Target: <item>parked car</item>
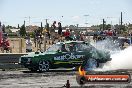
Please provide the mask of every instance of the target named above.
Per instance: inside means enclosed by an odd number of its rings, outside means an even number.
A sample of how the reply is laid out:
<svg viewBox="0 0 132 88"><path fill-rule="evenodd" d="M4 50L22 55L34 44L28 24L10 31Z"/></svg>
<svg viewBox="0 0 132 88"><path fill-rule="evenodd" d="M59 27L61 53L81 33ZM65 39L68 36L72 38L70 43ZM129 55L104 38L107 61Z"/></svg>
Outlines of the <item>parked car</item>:
<svg viewBox="0 0 132 88"><path fill-rule="evenodd" d="M32 71L38 71L43 72L47 71L52 68L57 68L61 67L68 68L76 67L82 65L82 64L89 67L89 66L94 67L92 66L99 67L100 62L101 63L106 63L106 62L111 60L109 52L105 52L100 50L98 50L89 43L88 42L80 41L68 41L64 42L60 42L55 44L50 47L44 52L33 52L26 55L20 57L19 62L20 64L25 66L25 68L27 68ZM92 65L88 65L91 64L92 62Z"/></svg>

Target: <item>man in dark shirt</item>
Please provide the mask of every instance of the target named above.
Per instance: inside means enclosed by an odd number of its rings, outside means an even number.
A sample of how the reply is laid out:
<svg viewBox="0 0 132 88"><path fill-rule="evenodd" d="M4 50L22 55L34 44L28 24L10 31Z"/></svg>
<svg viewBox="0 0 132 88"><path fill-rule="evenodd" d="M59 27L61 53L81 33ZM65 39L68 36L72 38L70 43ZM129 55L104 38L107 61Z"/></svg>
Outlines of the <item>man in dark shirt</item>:
<svg viewBox="0 0 132 88"><path fill-rule="evenodd" d="M63 44L61 50L63 52L67 52L66 47L65 49L65 44Z"/></svg>
<svg viewBox="0 0 132 88"><path fill-rule="evenodd" d="M56 25L56 21L54 21L51 27L50 33L52 41L55 41L55 33Z"/></svg>

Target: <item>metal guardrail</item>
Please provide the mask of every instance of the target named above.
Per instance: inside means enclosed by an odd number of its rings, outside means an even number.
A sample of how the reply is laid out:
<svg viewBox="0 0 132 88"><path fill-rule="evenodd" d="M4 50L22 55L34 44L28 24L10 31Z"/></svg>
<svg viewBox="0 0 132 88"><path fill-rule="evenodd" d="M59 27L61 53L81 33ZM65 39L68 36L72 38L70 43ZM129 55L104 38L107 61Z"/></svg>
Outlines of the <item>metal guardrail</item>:
<svg viewBox="0 0 132 88"><path fill-rule="evenodd" d="M0 69L11 69L16 68L14 69L22 67L18 64L19 60L19 57L23 55L26 55L28 53L0 53Z"/></svg>

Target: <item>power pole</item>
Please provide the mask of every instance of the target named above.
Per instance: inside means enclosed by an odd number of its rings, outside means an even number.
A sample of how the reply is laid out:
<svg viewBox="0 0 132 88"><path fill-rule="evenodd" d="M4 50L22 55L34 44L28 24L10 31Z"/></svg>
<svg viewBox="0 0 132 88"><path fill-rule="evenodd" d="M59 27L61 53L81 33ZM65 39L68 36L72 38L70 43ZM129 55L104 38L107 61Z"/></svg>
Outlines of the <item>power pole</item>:
<svg viewBox="0 0 132 88"><path fill-rule="evenodd" d="M24 21L24 28L25 26L25 19Z"/></svg>
<svg viewBox="0 0 132 88"><path fill-rule="evenodd" d="M47 23L48 19L45 19L46 25L48 22Z"/></svg>
<svg viewBox="0 0 132 88"><path fill-rule="evenodd" d="M84 15L85 19L85 20L86 28L88 23L87 21L87 17L90 15Z"/></svg>
<svg viewBox="0 0 132 88"><path fill-rule="evenodd" d="M25 18L29 21L25 21L29 23L27 24L30 25L31 21L31 19L36 18L38 17L34 17L29 16L25 17L23 18Z"/></svg>
<svg viewBox="0 0 132 88"><path fill-rule="evenodd" d="M77 25L77 30L79 25L79 24L75 24Z"/></svg>
<svg viewBox="0 0 132 88"><path fill-rule="evenodd" d="M122 17L122 13L121 11L120 23L119 27L120 29L120 33L123 28L122 23L123 25Z"/></svg>
<svg viewBox="0 0 132 88"><path fill-rule="evenodd" d="M43 25L41 21L41 26L40 29L42 35L43 29Z"/></svg>
<svg viewBox="0 0 132 88"><path fill-rule="evenodd" d="M105 20L103 18L103 31L105 28Z"/></svg>
<svg viewBox="0 0 132 88"><path fill-rule="evenodd" d="M122 26L122 22L123 24L122 19L122 11L121 14L121 28Z"/></svg>
<svg viewBox="0 0 132 88"><path fill-rule="evenodd" d="M20 27L18 23L18 25L18 30Z"/></svg>

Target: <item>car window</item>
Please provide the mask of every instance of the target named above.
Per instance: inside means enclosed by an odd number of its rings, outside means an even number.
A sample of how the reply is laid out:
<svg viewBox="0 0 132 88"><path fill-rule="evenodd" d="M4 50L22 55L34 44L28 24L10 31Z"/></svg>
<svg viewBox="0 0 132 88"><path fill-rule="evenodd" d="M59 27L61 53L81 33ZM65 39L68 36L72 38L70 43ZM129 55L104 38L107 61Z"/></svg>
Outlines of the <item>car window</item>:
<svg viewBox="0 0 132 88"><path fill-rule="evenodd" d="M67 52L72 52L76 51L76 49L75 44L65 44L65 49L66 47Z"/></svg>
<svg viewBox="0 0 132 88"><path fill-rule="evenodd" d="M87 50L87 51L95 48L91 45L89 44L76 44L75 47L76 47L76 51L83 51Z"/></svg>
<svg viewBox="0 0 132 88"><path fill-rule="evenodd" d="M46 50L47 52L52 51L62 50L61 49L62 44L55 44L53 45Z"/></svg>
<svg viewBox="0 0 132 88"><path fill-rule="evenodd" d="M61 48L61 52L68 52L64 43Z"/></svg>

